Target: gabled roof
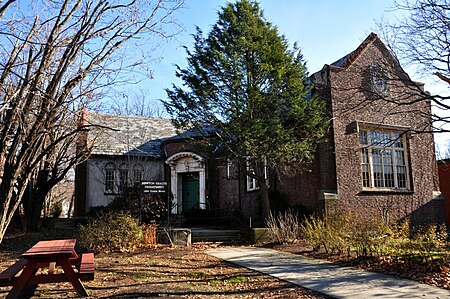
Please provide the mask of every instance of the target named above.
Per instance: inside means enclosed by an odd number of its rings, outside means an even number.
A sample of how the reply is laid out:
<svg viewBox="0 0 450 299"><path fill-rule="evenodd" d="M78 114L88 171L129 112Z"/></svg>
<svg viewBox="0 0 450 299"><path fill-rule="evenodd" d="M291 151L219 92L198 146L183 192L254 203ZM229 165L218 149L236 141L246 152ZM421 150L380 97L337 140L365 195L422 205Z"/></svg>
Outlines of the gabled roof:
<svg viewBox="0 0 450 299"><path fill-rule="evenodd" d="M121 155L144 156L159 158L164 156L161 147L162 142L166 139L176 136L177 132L170 119L158 118L149 118L133 116L115 115L104 114L89 112L87 118L89 124L103 126L100 128L95 128L90 131L89 139L93 142L92 155Z"/></svg>
<svg viewBox="0 0 450 299"><path fill-rule="evenodd" d="M376 34L372 32L358 47L358 48L331 64L332 67L345 68L349 67L359 56L368 46L370 44L376 40L379 39L377 35Z"/></svg>

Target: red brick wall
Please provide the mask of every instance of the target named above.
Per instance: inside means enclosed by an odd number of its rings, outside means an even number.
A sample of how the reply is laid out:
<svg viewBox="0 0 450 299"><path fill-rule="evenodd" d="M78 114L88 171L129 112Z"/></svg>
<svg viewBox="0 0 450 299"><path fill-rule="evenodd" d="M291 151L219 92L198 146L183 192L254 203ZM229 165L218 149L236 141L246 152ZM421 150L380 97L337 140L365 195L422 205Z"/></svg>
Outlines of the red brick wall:
<svg viewBox="0 0 450 299"><path fill-rule="evenodd" d="M446 159L448 160L443 160L438 162L438 169L439 175L440 189L445 199L445 207L447 224L450 224L450 160Z"/></svg>
<svg viewBox="0 0 450 299"><path fill-rule="evenodd" d="M438 201L432 201L433 191L437 189L438 183L436 179L436 163L434 153L434 143L432 134L413 134L408 138L409 148L408 156L410 165L410 175L412 190L408 192L366 192L362 191L361 162L358 132L349 130L349 126L356 121L360 121L405 127L421 131L430 128L429 118L430 106L429 102L421 101L414 104L398 105L416 99L412 93L419 92L381 42L377 39L365 48L348 68L331 67L329 74L329 81L331 85L331 103L333 115L333 136L335 147L336 179L337 190L342 205L346 205L353 210L359 210L365 213L376 213L388 212L392 220L408 216L416 223L439 220L441 208ZM390 73L390 95L389 100L393 100L397 103L392 103L381 99L371 91L371 77L369 69L373 65L380 65Z"/></svg>
<svg viewBox="0 0 450 299"><path fill-rule="evenodd" d="M86 213L87 191L87 162L79 163L75 168L75 191L74 212L74 216L78 217L79 216L84 216Z"/></svg>

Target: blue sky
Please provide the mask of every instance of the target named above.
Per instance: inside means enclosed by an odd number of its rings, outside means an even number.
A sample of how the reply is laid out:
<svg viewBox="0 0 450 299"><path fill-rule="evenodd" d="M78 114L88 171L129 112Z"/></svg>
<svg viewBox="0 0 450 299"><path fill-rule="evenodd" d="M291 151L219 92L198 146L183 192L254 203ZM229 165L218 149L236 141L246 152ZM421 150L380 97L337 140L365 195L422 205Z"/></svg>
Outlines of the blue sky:
<svg viewBox="0 0 450 299"><path fill-rule="evenodd" d="M264 11L266 19L278 27L280 34L284 34L291 44L297 41L307 62L308 71L312 73L322 68L324 64L331 63L355 49L376 27L375 21L380 19L385 15L394 13L386 13L386 11L393 7L393 0L368 0L364 1L348 0L344 1L328 0L260 0L260 6ZM148 96L152 99L167 98L164 89L170 87L172 83L178 82L175 76L175 64L186 67L186 55L182 46L192 46L193 42L192 35L198 25L206 34L217 20L217 11L229 1L218 0L186 0L186 8L176 14L177 19L184 27L184 31L174 40L166 44L162 50L162 61L154 66L154 78L146 82L146 87L150 92Z"/></svg>
<svg viewBox="0 0 450 299"><path fill-rule="evenodd" d="M278 27L279 33L284 35L292 45L295 41L300 47L307 63L308 71L312 73L322 68L324 64L328 64L333 62L352 51L372 32L377 33L377 21L384 19L393 19L400 14L394 10L394 0L314 0L260 0L260 6L264 12L266 19ZM186 0L186 7L175 14L175 17L185 29L176 38L164 44L154 55L162 58L159 62L151 65L153 71L153 79L145 79L140 83L138 88L146 94L146 98L157 103L159 99L167 99L165 88L170 88L173 82L180 86L181 82L175 77L175 65L186 67L186 54L183 46L191 47L193 43L192 35L195 31L196 26L200 27L206 35L217 20L217 11L229 1L221 0ZM420 78L414 75L413 70L407 69L413 79L424 82L428 90L442 90L442 86L432 85L432 78ZM439 147L445 148L450 139L450 134L444 135L435 135L435 140Z"/></svg>

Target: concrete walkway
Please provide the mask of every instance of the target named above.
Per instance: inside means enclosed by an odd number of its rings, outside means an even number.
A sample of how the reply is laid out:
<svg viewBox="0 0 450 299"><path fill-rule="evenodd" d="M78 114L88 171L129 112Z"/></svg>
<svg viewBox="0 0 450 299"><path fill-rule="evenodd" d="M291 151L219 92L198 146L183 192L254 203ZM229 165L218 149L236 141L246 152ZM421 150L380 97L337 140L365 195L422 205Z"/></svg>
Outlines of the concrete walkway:
<svg viewBox="0 0 450 299"><path fill-rule="evenodd" d="M367 299L374 298L378 299L391 298L428 298L437 299L450 298L450 291L415 282L411 280L402 279L350 267L342 267L327 261L315 259L269 249L253 247L242 247L207 249L208 254L233 263L262 273L267 274L303 287L337 298L350 298Z"/></svg>

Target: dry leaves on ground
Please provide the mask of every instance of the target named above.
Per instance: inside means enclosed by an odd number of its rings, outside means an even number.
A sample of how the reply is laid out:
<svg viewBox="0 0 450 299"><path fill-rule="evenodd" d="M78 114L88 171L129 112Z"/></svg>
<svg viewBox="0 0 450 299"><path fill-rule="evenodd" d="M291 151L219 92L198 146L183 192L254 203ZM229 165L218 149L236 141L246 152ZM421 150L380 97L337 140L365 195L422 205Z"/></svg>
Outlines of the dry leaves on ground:
<svg viewBox="0 0 450 299"><path fill-rule="evenodd" d="M425 261L416 258L404 259L396 259L384 256L376 257L369 256L363 257L350 257L346 254L326 254L322 252L314 252L310 246L302 241L297 244L283 245L276 245L272 248L296 254L302 254L313 258L326 259L330 261L348 266L352 266L357 267L371 271L378 272L398 277L406 278L418 281L427 284L447 289L450 289L450 262L441 260Z"/></svg>
<svg viewBox="0 0 450 299"><path fill-rule="evenodd" d="M206 245L195 245L190 249L179 247L161 246L151 249L145 249L132 253L96 254L95 280L84 283L90 295L95 298L143 298L147 297L170 298L303 298L314 299L327 297L318 294L266 275L236 266L205 254ZM5 269L29 244L37 241L38 237L25 235L18 238L6 239L1 246L0 261L0 270ZM76 293L68 283L38 285L36 289L27 289L27 298L59 298L76 297ZM11 287L2 287L0 291L0 296L5 297ZM48 237L66 237L53 231Z"/></svg>

